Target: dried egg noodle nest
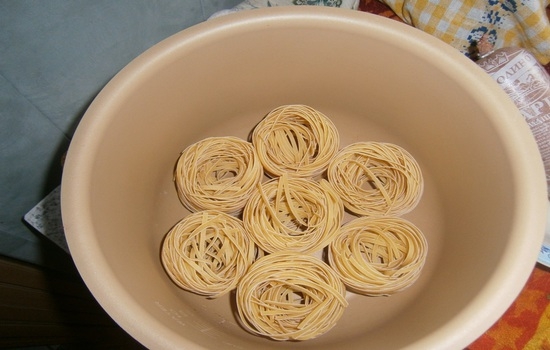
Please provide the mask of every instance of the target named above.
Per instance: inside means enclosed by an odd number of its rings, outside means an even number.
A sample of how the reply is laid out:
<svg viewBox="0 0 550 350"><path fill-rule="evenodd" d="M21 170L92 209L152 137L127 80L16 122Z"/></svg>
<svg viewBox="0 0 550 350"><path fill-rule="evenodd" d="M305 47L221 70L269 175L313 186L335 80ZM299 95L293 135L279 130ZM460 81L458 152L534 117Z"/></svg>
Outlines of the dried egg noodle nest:
<svg viewBox="0 0 550 350"><path fill-rule="evenodd" d="M256 252L254 243L249 239L240 220L225 213L213 210L191 213L175 225L168 233L163 243L161 251L161 259L166 272L175 284L184 289L197 294L213 298L224 294L235 288L239 280L245 273L254 260Z"/></svg>
<svg viewBox="0 0 550 350"><path fill-rule="evenodd" d="M360 294L375 296L389 295L404 290L417 280L425 262L428 248L425 237L417 227L407 220L396 217L372 218L362 217L353 220L342 226L339 236L330 244L328 256L329 263L349 289Z"/></svg>
<svg viewBox="0 0 550 350"><path fill-rule="evenodd" d="M191 211L206 210L217 210L232 214L240 214L250 194L263 177L263 169L258 157L251 143L236 137L226 136L228 137L212 137L204 139L187 147L181 154L176 165L174 176L177 192L181 202Z"/></svg>
<svg viewBox="0 0 550 350"><path fill-rule="evenodd" d="M345 298L346 291L345 286L332 269L326 264L315 257L294 252L279 252L263 257L254 263L238 285L236 293L236 303L239 315L243 326L253 334L269 337L276 340L307 340L318 336L330 330L339 320L348 304Z"/></svg>
<svg viewBox="0 0 550 350"><path fill-rule="evenodd" d="M403 148L394 144L377 142L358 142L342 148L331 162L327 171L328 179L342 199L346 208L355 214L375 217L388 215L393 216L400 216L412 210L418 203L423 192L423 177L419 166L415 159Z"/></svg>
<svg viewBox="0 0 550 350"><path fill-rule="evenodd" d="M262 121L254 128L251 139L267 174L273 177L281 176L284 172L301 177L314 177L325 171L328 164L339 148L339 134L334 124L322 113L308 106L302 105L286 105L276 108L268 113Z"/></svg>
<svg viewBox="0 0 550 350"><path fill-rule="evenodd" d="M285 250L307 253L315 252L328 245L338 233L344 214L344 209L341 199L326 180L316 181L311 179L290 177L284 175L257 186L257 191L252 194L243 211L243 223L251 237L260 248L269 253Z"/></svg>

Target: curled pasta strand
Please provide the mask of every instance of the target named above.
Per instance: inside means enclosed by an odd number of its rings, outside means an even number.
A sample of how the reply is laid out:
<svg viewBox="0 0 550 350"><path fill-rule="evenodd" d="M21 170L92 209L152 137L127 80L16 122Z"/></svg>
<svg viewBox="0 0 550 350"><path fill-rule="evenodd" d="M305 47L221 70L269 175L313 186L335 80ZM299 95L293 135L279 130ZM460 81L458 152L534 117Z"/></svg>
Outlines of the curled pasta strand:
<svg viewBox="0 0 550 350"><path fill-rule="evenodd" d="M271 253L283 250L288 250L306 253L318 251L328 245L334 238L337 233L343 219L344 211L342 201L326 180L317 181L310 179L289 177L285 174L279 178L273 179L257 186L257 191L252 194L243 211L243 223L255 243L265 251Z"/></svg>
<svg viewBox="0 0 550 350"><path fill-rule="evenodd" d="M396 217L389 217L375 218L361 217L353 220L342 226L339 235L329 246L328 255L329 263L349 289L360 294L375 296L383 296L393 294L407 288L417 280L425 262L428 248L427 242L422 232L412 223L402 218Z"/></svg>
<svg viewBox="0 0 550 350"><path fill-rule="evenodd" d="M405 150L401 147L390 143L372 142L359 142L347 146L340 150L330 163L327 172L327 178L341 197L346 208L355 214L374 217L387 216L400 216L409 212L416 207L422 195L424 186L422 173L416 160Z"/></svg>
<svg viewBox="0 0 550 350"><path fill-rule="evenodd" d="M330 330L339 320L348 304L345 298L346 293L345 286L332 269L322 261L312 256L294 252L282 251L265 256L256 261L250 268L237 288L236 297L237 310L244 328L254 334L268 337L277 340L306 340L314 338Z"/></svg>
<svg viewBox="0 0 550 350"><path fill-rule="evenodd" d="M320 112L311 107L304 105L284 105L271 110L254 129L252 135L252 141L267 174L273 177L281 176L284 172L294 176L305 177L314 177L324 172L333 156L337 153L339 146L339 135L337 129L330 119Z"/></svg>
<svg viewBox="0 0 550 350"><path fill-rule="evenodd" d="M190 211L209 210L217 210L236 215L240 214L250 195L263 176L263 169L258 157L251 143L236 137L226 136L228 137L212 137L204 139L189 146L182 152L176 164L174 175L174 179L179 199Z"/></svg>
<svg viewBox="0 0 550 350"><path fill-rule="evenodd" d="M173 226L166 236L161 248L161 260L167 274L175 284L184 289L197 294L213 298L220 296L234 289L242 276L255 259L257 252L255 245L249 238L240 220L223 212L212 210L208 210L190 214Z"/></svg>

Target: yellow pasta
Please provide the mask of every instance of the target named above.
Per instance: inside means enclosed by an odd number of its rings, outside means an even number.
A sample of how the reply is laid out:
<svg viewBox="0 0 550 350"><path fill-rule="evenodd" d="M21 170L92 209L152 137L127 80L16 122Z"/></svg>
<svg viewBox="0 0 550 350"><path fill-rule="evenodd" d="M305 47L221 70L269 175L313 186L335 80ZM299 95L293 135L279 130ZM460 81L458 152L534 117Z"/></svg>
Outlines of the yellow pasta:
<svg viewBox="0 0 550 350"><path fill-rule="evenodd" d="M184 289L197 294L214 298L222 295L234 289L241 278L254 260L257 253L254 243L249 239L240 220L220 211L210 210L190 214L175 225L168 233L163 242L161 252L161 260L166 272L175 284Z"/></svg>
<svg viewBox="0 0 550 350"><path fill-rule="evenodd" d="M390 295L403 290L410 286L417 280L426 260L428 245L423 233L412 223L404 219L396 217L371 218L361 217L353 220L342 226L341 231L337 238L330 244L328 256L329 263L349 289L358 293L371 296L381 296Z"/></svg>
<svg viewBox="0 0 550 350"><path fill-rule="evenodd" d="M301 177L313 177L319 175L325 171L328 164L339 148L339 134L333 123L322 113L308 106L302 105L286 105L273 109L254 129L252 135L252 142L268 175L276 177L286 173Z"/></svg>
<svg viewBox="0 0 550 350"><path fill-rule="evenodd" d="M282 250L288 250L306 253L317 251L328 245L337 233L343 217L344 211L343 205L339 197L325 179L319 183L311 179L289 177L285 175L257 186L257 191L252 194L243 211L243 224L257 245L267 252L271 253Z"/></svg>
<svg viewBox="0 0 550 350"><path fill-rule="evenodd" d="M253 334L269 337L276 340L308 340L323 334L332 328L340 318L348 304L345 298L345 286L332 269L322 261L314 257L294 252L278 252L264 257L254 263L238 285L236 293L236 303L239 316L243 326Z"/></svg>
<svg viewBox="0 0 550 350"><path fill-rule="evenodd" d="M369 296L387 296L406 289L417 280L426 260L428 245L423 233L410 222L399 217L418 205L424 187L423 178L418 164L408 152L395 144L376 142L357 142L339 150L339 135L335 126L324 114L306 105L284 105L270 111L251 132L251 143L233 136L206 138L189 146L181 153L174 170L174 182L180 202L192 212L171 228L161 245L161 262L169 278L182 289L214 299L235 289L237 313L243 327L253 334L281 341L303 341L320 336L335 326L347 306L346 290ZM345 208L359 217L342 226ZM325 252L328 264L310 254L327 248ZM262 184L263 174L272 178Z"/></svg>
<svg viewBox="0 0 550 350"><path fill-rule="evenodd" d="M249 197L263 177L263 168L254 149L250 143L236 137L209 137L191 145L184 150L178 159L174 173L174 179L179 199L190 211L207 210L217 210L232 214L239 214Z"/></svg>
<svg viewBox="0 0 550 350"><path fill-rule="evenodd" d="M327 174L328 179L342 199L346 208L355 214L374 217L390 215L399 216L409 212L416 207L422 195L424 186L422 173L416 160L405 150L401 147L390 143L372 142L358 142L343 148L333 159L328 167Z"/></svg>

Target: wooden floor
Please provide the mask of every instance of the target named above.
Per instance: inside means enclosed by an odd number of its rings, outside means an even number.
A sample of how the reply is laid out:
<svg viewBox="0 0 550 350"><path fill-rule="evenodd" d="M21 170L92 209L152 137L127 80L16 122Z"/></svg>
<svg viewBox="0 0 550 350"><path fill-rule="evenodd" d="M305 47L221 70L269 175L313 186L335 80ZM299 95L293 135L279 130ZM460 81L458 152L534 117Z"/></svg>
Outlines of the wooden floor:
<svg viewBox="0 0 550 350"><path fill-rule="evenodd" d="M144 349L140 345L117 325L97 303L75 270L70 269L66 272L53 271L0 256L0 348L12 348L47 346L58 349Z"/></svg>

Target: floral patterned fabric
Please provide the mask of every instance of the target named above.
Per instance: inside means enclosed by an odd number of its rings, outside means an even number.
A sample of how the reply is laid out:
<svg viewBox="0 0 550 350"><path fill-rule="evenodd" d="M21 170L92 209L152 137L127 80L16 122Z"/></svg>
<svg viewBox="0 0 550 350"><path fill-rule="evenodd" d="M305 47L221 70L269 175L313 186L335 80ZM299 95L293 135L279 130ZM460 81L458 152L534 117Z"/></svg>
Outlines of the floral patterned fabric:
<svg viewBox="0 0 550 350"><path fill-rule="evenodd" d="M455 0L382 0L405 22L434 36L444 41L467 55L472 42L478 41L485 33L496 48L517 46L527 48L543 64L550 62L550 25L545 11L549 1L543 0L524 1L512 0L463 1Z"/></svg>
<svg viewBox="0 0 550 350"><path fill-rule="evenodd" d="M444 41L467 55L471 44L478 41L485 33L490 41L496 48L507 47L523 47L532 52L538 60L544 64L550 62L550 25L546 12L546 8L549 4L548 0L437 0L381 0L391 8L403 21Z"/></svg>
<svg viewBox="0 0 550 350"><path fill-rule="evenodd" d="M550 270L542 265L537 265L533 271L527 283L516 300L501 318L487 331L477 340L465 350L486 350L490 349L501 350L513 350L517 349L530 350L550 350Z"/></svg>
<svg viewBox="0 0 550 350"><path fill-rule="evenodd" d="M397 21L404 22L386 3L382 2L387 0L361 0L359 6L359 10L370 13L379 15L396 20ZM546 63L546 65L544 60L539 60L544 66L548 73L550 74L550 62ZM547 19L550 15L550 7L547 6L545 10ZM545 39L550 43L550 38Z"/></svg>
<svg viewBox="0 0 550 350"><path fill-rule="evenodd" d="M282 6L289 6L296 5L300 6L304 5L333 7L356 10L359 6L360 0L245 0L233 8L214 13L210 18L214 18L234 12L258 8Z"/></svg>

